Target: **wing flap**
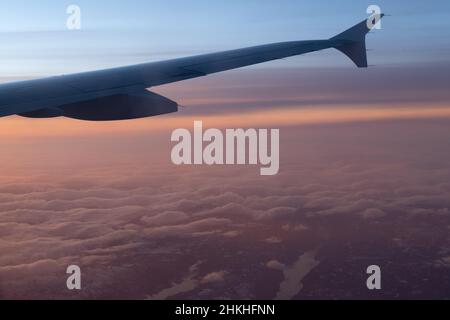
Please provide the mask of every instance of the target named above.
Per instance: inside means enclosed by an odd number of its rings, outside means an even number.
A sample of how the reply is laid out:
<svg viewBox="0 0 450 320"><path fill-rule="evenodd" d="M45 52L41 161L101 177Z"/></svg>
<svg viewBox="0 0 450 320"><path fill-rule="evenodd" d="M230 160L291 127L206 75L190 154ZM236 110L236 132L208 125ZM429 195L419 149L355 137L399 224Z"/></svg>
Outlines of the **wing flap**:
<svg viewBox="0 0 450 320"><path fill-rule="evenodd" d="M21 116L31 118L50 118L62 116L74 119L89 121L111 121L135 119L149 117L176 112L178 111L178 104L170 99L149 91L144 91L125 94L116 94L73 103L64 104L57 107L41 109L34 111L18 114Z"/></svg>
<svg viewBox="0 0 450 320"><path fill-rule="evenodd" d="M120 94L87 101L79 103L66 105L61 107L64 116L70 118L81 120L94 121L110 121L136 119L155 116L177 112L178 110L178 104L170 99L148 91L130 94Z"/></svg>

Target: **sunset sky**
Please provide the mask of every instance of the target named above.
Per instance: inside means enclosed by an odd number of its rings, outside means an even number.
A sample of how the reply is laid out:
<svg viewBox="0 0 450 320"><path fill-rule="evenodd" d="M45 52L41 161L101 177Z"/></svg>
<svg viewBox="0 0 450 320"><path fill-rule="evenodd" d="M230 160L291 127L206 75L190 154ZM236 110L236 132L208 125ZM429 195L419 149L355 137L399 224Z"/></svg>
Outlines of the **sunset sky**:
<svg viewBox="0 0 450 320"><path fill-rule="evenodd" d="M450 263L450 139L450 1L434 1L377 1L384 12L393 15L383 20L381 28L368 36L369 60L374 67L359 70L341 53L330 50L150 89L181 104L178 114L123 122L92 123L66 119L27 119L13 116L0 120L0 298L137 298L218 298L385 298L450 297L448 286ZM0 82L4 82L146 62L278 41L329 38L367 17L366 10L371 1L291 1L285 0L175 1L73 1L82 9L82 31L65 30L69 1L0 1ZM281 168L278 177L261 178L256 167L175 167L170 160L170 132L181 127L192 129L194 119L203 121L205 127L281 128ZM372 296L360 286L366 276L361 270L376 262L390 271L384 292ZM68 264L80 264L90 285L79 294L65 291L65 269Z"/></svg>
<svg viewBox="0 0 450 320"><path fill-rule="evenodd" d="M169 5L164 1L135 1L125 3L106 1L77 1L82 13L82 31L70 31L66 29L66 8L71 3L64 1L42 1L37 5L30 5L28 1L16 1L0 12L0 39L5 44L0 53L0 81L5 82L51 75L112 67L280 41L291 40L328 38L366 17L366 9L371 3L363 1L327 1L318 3L307 1L256 1L216 3L209 1L172 1ZM445 15L450 9L449 1L435 1L432 8L422 1L380 1L376 3L383 11L392 15L382 21L382 29L368 35L369 61L378 68L356 71L348 59L334 50L329 50L260 65L222 75L215 75L207 80L195 80L154 89L186 106L209 106L201 109L211 117L213 112L251 113L246 119L275 119L280 125L317 122L325 121L366 120L394 117L447 117L446 104L446 83L450 52L450 22ZM92 124L66 120L36 121L12 118L5 120L0 135L36 136L52 134L63 135L78 132L127 131L131 127L126 124ZM253 70L282 69L274 73L276 80L267 79L263 84L269 89L240 92L231 82L226 89L225 84L247 74L246 81L238 84L247 88L256 82ZM132 130L154 130L165 126L174 127L174 118L186 115L185 109L179 115L135 121ZM406 108L417 106L420 110L408 111L397 109L351 114L348 103L354 106L359 101L363 110L377 103ZM343 114L327 111L341 89L348 95L338 99ZM281 106L276 106L277 117L270 116L270 99L284 100ZM303 81L299 86L309 89L301 91L292 81ZM430 97L434 105L424 105ZM253 101L254 108L247 108L249 101ZM342 76L337 73L336 68L342 68ZM299 104L308 110L298 110ZM309 68L321 69L317 73ZM307 80L312 75L314 82ZM208 90L215 85L217 90ZM262 113L259 118L254 113Z"/></svg>
<svg viewBox="0 0 450 320"><path fill-rule="evenodd" d="M328 38L358 22L365 19L367 6L377 4L384 12L392 15L383 21L382 30L369 36L369 48L377 50L371 54L371 64L384 65L411 63L426 63L430 61L448 61L450 54L450 23L447 14L450 9L450 3L445 0L434 0L432 6L420 0L380 1L375 2L361 1L307 1L283 0L275 2L268 0L234 0L223 2L200 0L192 1L176 0L169 2L161 0L134 0L123 2L102 0L96 1L81 0L77 1L45 0L31 6L28 0L9 1L1 0L8 9L0 11L0 39L3 44L0 54L2 76L22 77L50 75L109 67L156 60L280 41ZM349 62L337 52L330 51L290 59L286 61L270 63L264 66L350 66ZM66 28L66 7L73 3L79 5L82 11L82 31L69 33Z"/></svg>

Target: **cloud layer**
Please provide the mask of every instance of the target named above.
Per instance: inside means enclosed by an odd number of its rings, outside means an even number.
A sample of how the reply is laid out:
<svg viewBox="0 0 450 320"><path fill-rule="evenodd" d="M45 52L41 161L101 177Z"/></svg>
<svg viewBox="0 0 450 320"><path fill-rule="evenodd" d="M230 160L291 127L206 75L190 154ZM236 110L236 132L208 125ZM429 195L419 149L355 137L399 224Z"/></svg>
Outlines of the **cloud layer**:
<svg viewBox="0 0 450 320"><path fill-rule="evenodd" d="M321 269L331 265L322 261L332 239L341 239L343 230L353 225L349 241L358 245L357 239L368 226L385 230L383 236L374 236L373 241L384 241L400 251L414 248L416 239L436 239L426 247L432 257L419 263L436 262L436 270L444 270L450 251L448 232L450 212L450 154L446 137L448 129L437 122L417 124L414 128L401 123L286 129L282 133L282 162L280 175L271 178L259 177L257 167L175 167L162 160L146 163L146 156L136 156L135 161L121 164L105 162L111 153L118 152L127 145L126 138L91 159L91 164L81 168L72 163L53 168L36 161L32 167L24 166L9 170L0 179L0 294L2 298L109 298L120 297L143 298L149 297L274 298L282 281L280 270L291 265L305 252L321 248L315 258ZM80 264L84 277L85 289L79 293L68 292L65 286L67 265ZM302 277L302 284L294 284L288 295L293 298L305 291L308 284ZM267 277L266 287L258 288L258 276ZM169 289L175 284L182 284L181 288ZM395 231L390 231L391 226L398 226ZM415 231L422 224L422 231Z"/></svg>

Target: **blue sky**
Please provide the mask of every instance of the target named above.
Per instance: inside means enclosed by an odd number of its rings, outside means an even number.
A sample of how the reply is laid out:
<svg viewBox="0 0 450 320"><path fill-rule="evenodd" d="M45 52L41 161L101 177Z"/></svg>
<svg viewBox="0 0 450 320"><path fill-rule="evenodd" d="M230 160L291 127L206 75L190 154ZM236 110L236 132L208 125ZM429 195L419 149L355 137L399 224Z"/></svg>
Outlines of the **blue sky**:
<svg viewBox="0 0 450 320"><path fill-rule="evenodd" d="M89 0L63 1L59 0L27 1L22 0L10 1L1 0L0 15L0 40L3 44L0 53L0 72L3 77L22 77L48 75L96 69L155 60L279 41L323 38L327 38L365 18L367 6L377 4L386 12L393 15L383 21L383 29L369 36L369 47L377 50L371 53L371 63L380 65L445 61L450 54L450 2L446 0L435 0L432 4L417 0L403 1L373 1L345 0L341 1L241 0L216 1L198 0L194 1L178 0L167 1L159 0L148 1L140 0L123 1ZM330 51L273 63L264 66L337 66L348 65L348 61L336 52ZM66 7L71 4L80 5L82 12L82 31L66 31Z"/></svg>

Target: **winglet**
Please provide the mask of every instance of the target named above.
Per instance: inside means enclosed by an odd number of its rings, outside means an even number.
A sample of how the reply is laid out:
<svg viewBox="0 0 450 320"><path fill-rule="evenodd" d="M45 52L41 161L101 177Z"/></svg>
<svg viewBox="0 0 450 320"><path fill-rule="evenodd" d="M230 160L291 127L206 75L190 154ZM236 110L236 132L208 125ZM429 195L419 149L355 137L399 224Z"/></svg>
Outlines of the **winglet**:
<svg viewBox="0 0 450 320"><path fill-rule="evenodd" d="M340 51L350 58L359 68L367 68L368 66L366 44L366 35L375 27L379 20L385 16L384 14L377 14L379 15L374 15L349 29L338 35L330 39L330 41L334 42L333 47Z"/></svg>

